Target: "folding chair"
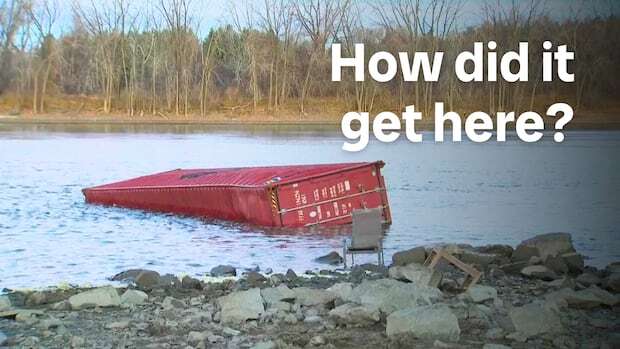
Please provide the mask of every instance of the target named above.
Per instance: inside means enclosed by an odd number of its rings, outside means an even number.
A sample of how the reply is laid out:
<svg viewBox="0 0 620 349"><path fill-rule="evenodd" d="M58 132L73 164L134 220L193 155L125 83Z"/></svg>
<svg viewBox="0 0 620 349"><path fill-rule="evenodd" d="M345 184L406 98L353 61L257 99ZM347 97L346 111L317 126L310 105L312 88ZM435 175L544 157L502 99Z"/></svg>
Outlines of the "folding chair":
<svg viewBox="0 0 620 349"><path fill-rule="evenodd" d="M384 259L382 243L383 235L383 210L380 206L380 208L354 210L352 213L352 234L351 239L344 239L343 255L345 268L347 268L347 255L351 253L352 259L352 265L355 264L354 258L355 254L362 254L377 253L378 257L378 264L384 267Z"/></svg>

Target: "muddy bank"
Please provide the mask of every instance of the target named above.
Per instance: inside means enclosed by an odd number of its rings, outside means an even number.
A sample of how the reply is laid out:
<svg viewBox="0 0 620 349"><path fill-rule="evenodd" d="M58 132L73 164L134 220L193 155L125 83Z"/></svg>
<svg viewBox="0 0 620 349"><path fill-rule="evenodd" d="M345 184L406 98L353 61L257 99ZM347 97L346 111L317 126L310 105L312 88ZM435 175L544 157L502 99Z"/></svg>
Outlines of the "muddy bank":
<svg viewBox="0 0 620 349"><path fill-rule="evenodd" d="M442 246L464 262L484 272L479 284L464 292L459 287L465 274L443 262L434 271L422 266L431 248L420 247L395 254L390 268L380 268L375 265L359 265L348 271L327 271L299 274L291 270L284 274L274 274L269 270L241 271L225 265L215 268L202 280L186 276L181 278L146 270L129 270L110 278L125 283L125 287L71 288L37 291L9 291L0 298L0 347L45 348L87 347L112 348L407 348L415 347L464 348L611 348L620 347L620 264L614 263L601 270L584 266L583 257L575 252L569 234L545 234L525 241L515 247L500 245L481 246L453 245ZM322 260L331 264L342 263L338 255L332 254Z"/></svg>

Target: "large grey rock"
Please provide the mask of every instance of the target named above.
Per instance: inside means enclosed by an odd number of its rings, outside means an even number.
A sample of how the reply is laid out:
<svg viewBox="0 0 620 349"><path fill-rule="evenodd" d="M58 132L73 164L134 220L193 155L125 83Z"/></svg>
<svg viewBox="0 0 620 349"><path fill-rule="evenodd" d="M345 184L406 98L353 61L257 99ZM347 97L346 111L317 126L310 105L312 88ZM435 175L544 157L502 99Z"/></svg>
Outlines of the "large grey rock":
<svg viewBox="0 0 620 349"><path fill-rule="evenodd" d="M315 259L315 262L320 263L332 265L337 265L343 263L343 258L337 252L333 251L326 255L319 257Z"/></svg>
<svg viewBox="0 0 620 349"><path fill-rule="evenodd" d="M411 249L394 253L392 257L393 265L398 266L404 266L412 263L423 264L426 258L426 253L425 248L420 246L421 247L416 247Z"/></svg>
<svg viewBox="0 0 620 349"><path fill-rule="evenodd" d="M562 258L567 267L569 272L573 274L578 274L582 273L585 267L584 259L582 255L578 253L574 252L572 253L566 253L561 255Z"/></svg>
<svg viewBox="0 0 620 349"><path fill-rule="evenodd" d="M525 261L516 261L518 262L514 262L501 265L500 268L503 272L510 274L519 274L523 268L527 267L529 262Z"/></svg>
<svg viewBox="0 0 620 349"><path fill-rule="evenodd" d="M401 334L411 334L417 338L431 340L458 341L460 336L460 329L457 318L446 305L438 305L421 306L404 309L394 312L387 317L386 331L388 336L393 336Z"/></svg>
<svg viewBox="0 0 620 349"><path fill-rule="evenodd" d="M616 273L620 273L620 262L613 262L606 266L605 271L605 272L609 274Z"/></svg>
<svg viewBox="0 0 620 349"><path fill-rule="evenodd" d="M96 307L112 307L120 305L121 300L116 289L111 287L101 287L76 294L68 299L72 309L80 309Z"/></svg>
<svg viewBox="0 0 620 349"><path fill-rule="evenodd" d="M593 285L600 285L602 281L598 276L592 273L590 273L586 272L578 276L575 280L577 282L587 287Z"/></svg>
<svg viewBox="0 0 620 349"><path fill-rule="evenodd" d="M233 266L227 265L220 265L211 269L210 274L212 276L218 277L227 276L236 276L237 274L236 270Z"/></svg>
<svg viewBox="0 0 620 349"><path fill-rule="evenodd" d="M330 292L331 292L336 295L336 296L342 300L345 300L349 298L351 294L353 288L353 284L348 282L344 282L342 283L338 283L333 285L326 290Z"/></svg>
<svg viewBox="0 0 620 349"><path fill-rule="evenodd" d="M339 306L333 309L329 312L329 317L337 323L340 324L355 326L368 326L380 321L381 318L379 309L355 304L351 303L347 303Z"/></svg>
<svg viewBox="0 0 620 349"><path fill-rule="evenodd" d="M273 288L266 288L261 290L261 294L265 302L269 305L275 304L282 301L291 301L295 299L295 294L287 285L282 284L277 287Z"/></svg>
<svg viewBox="0 0 620 349"><path fill-rule="evenodd" d="M564 259L561 255L557 255L559 256L548 256L544 264L547 268L553 271L554 273L559 274L566 274L569 272L569 268Z"/></svg>
<svg viewBox="0 0 620 349"><path fill-rule="evenodd" d="M441 280L441 274L435 270L432 270L424 266L413 263L405 266L393 266L389 268L388 273L391 278L399 280L405 280L418 285L437 287Z"/></svg>
<svg viewBox="0 0 620 349"><path fill-rule="evenodd" d="M120 299L120 303L123 305L139 305L145 303L148 299L148 295L145 293L141 291L137 290L129 290L131 289L127 290L121 295Z"/></svg>
<svg viewBox="0 0 620 349"><path fill-rule="evenodd" d="M148 290L153 288L160 284L161 280L160 274L154 271L144 270L139 273L136 277L134 281L139 288Z"/></svg>
<svg viewBox="0 0 620 349"><path fill-rule="evenodd" d="M235 292L217 299L217 303L221 310L221 322L236 324L249 320L259 319L264 310L263 299L259 288L255 288L245 291Z"/></svg>
<svg viewBox="0 0 620 349"><path fill-rule="evenodd" d="M490 264L496 262L500 260L500 256L495 254L487 253L483 253L470 250L463 250L460 256L461 261L467 264L479 265L485 268Z"/></svg>
<svg viewBox="0 0 620 349"><path fill-rule="evenodd" d="M497 290L493 287L481 285L472 285L465 293L468 298L472 301L476 303L480 303L484 302L488 300L493 300L497 299Z"/></svg>
<svg viewBox="0 0 620 349"><path fill-rule="evenodd" d="M3 311L8 310L12 308L12 305L10 300L8 296L0 296L0 311Z"/></svg>
<svg viewBox="0 0 620 349"><path fill-rule="evenodd" d="M521 270L521 274L528 277L549 281L554 280L560 278L554 272L545 266L541 265L534 265L525 267Z"/></svg>
<svg viewBox="0 0 620 349"><path fill-rule="evenodd" d="M591 286L593 287L570 293L565 296L565 299L569 307L585 309L589 309L598 307L602 305L613 306L619 303L618 297L610 293L595 286Z"/></svg>
<svg viewBox="0 0 620 349"><path fill-rule="evenodd" d="M603 286L607 289L615 293L620 293L620 272L615 272L617 273L612 273L605 278L603 282Z"/></svg>
<svg viewBox="0 0 620 349"><path fill-rule="evenodd" d="M533 257L539 257L539 251L535 247L524 245L518 245L511 257L512 262L525 262L525 263L529 262L532 258Z"/></svg>
<svg viewBox="0 0 620 349"><path fill-rule="evenodd" d="M332 302L336 299L336 295L334 293L324 290L320 289L316 289L305 287L299 287L293 289L295 296L296 301L295 302L303 306L312 306L325 305Z"/></svg>
<svg viewBox="0 0 620 349"><path fill-rule="evenodd" d="M377 280L366 280L352 290L351 294L348 301L374 308L378 308L382 312L386 314L390 314L396 310L431 304L442 298L442 293L436 288L425 286L416 285L412 283L406 283L391 279L381 279Z"/></svg>
<svg viewBox="0 0 620 349"><path fill-rule="evenodd" d="M548 256L555 256L567 253L575 252L572 242L571 235L567 233L549 233L536 236L530 239L524 241L519 244L513 254L513 260L528 260L533 256L539 256L544 262Z"/></svg>
<svg viewBox="0 0 620 349"><path fill-rule="evenodd" d="M476 248L476 251L489 254L493 254L499 256L507 258L511 258L513 251L514 253L514 249L513 247L509 245L493 244L494 245L489 245L481 246Z"/></svg>
<svg viewBox="0 0 620 349"><path fill-rule="evenodd" d="M139 274L143 272L149 270L141 269L131 269L124 271L117 274L110 278L111 281L130 282L135 282L136 279Z"/></svg>
<svg viewBox="0 0 620 349"><path fill-rule="evenodd" d="M520 333L527 337L531 337L545 333L556 333L562 331L562 325L559 318L556 313L540 304L535 303L531 303L520 307L514 308L509 312L509 316L516 330Z"/></svg>

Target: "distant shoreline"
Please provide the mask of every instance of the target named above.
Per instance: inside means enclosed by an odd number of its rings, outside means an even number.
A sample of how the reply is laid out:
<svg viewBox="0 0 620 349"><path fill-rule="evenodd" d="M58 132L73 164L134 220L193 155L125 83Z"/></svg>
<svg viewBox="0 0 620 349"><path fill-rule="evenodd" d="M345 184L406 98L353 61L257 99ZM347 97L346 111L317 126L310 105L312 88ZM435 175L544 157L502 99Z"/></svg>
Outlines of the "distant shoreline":
<svg viewBox="0 0 620 349"><path fill-rule="evenodd" d="M120 115L102 117L98 116L89 116L81 118L75 117L67 117L56 114L36 116L12 116L0 114L0 126L5 125L113 125L176 126L245 126L251 127L258 126L310 126L340 129L340 119L331 117L312 119L295 119L287 117L272 120L264 119L233 119L213 118L209 119L192 116L185 118L172 117L168 119L145 117L131 117ZM620 130L620 116L615 120L610 120L608 112L600 114L587 114L583 117L578 115L567 125L566 130ZM422 120L416 122L416 129L424 131L432 131L434 126L432 121ZM554 120L550 118L545 118L546 125L553 125ZM508 129L514 130L514 123L508 125ZM552 128L546 127L550 131Z"/></svg>

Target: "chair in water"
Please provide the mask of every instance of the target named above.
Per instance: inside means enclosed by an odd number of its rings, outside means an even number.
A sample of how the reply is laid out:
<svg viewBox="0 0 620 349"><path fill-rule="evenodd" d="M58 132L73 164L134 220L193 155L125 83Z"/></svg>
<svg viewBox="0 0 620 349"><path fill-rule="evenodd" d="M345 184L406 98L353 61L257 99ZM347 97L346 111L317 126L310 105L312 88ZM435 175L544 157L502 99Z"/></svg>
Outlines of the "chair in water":
<svg viewBox="0 0 620 349"><path fill-rule="evenodd" d="M355 254L364 254L377 253L378 257L378 264L384 267L384 259L382 241L384 235L383 230L383 219L382 212L383 210L380 206L379 208L354 210L352 213L352 235L350 239L344 239L343 255L345 268L347 268L347 255L351 253L352 266L355 262L354 258Z"/></svg>

